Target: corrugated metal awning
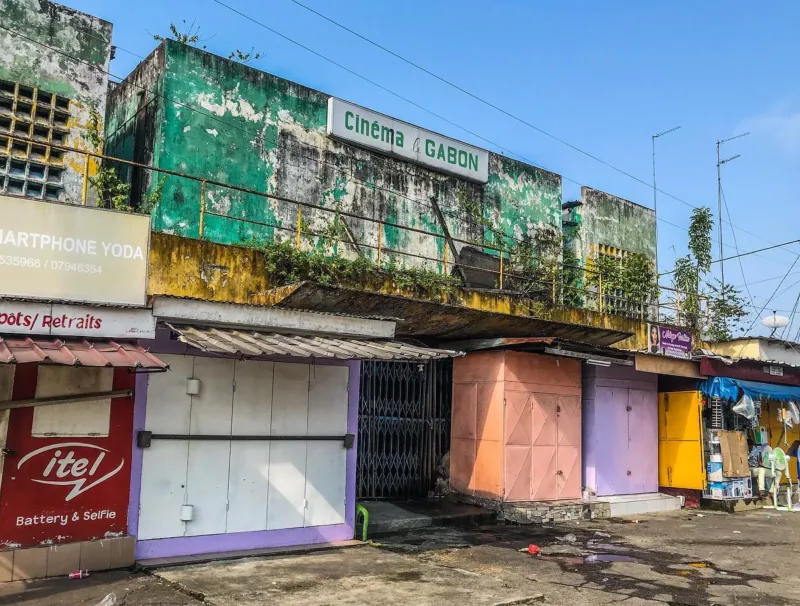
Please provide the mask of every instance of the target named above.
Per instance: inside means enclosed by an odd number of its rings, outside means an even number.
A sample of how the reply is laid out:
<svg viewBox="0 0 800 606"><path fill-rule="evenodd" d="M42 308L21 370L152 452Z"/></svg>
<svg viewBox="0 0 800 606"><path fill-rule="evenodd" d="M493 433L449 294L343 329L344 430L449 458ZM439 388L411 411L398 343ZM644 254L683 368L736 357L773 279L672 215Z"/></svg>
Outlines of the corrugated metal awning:
<svg viewBox="0 0 800 606"><path fill-rule="evenodd" d="M422 360L439 359L464 355L462 352L416 346L396 341L379 340L371 341L361 339L267 333L243 329L204 327L188 325L169 325L178 334L180 341L204 351L227 354L256 356L275 355L309 358L362 359L377 360Z"/></svg>
<svg viewBox="0 0 800 606"><path fill-rule="evenodd" d="M74 366L164 369L168 368L167 364L134 342L119 340L115 341L78 339L70 340L22 337L18 338L0 337L0 364L42 363Z"/></svg>

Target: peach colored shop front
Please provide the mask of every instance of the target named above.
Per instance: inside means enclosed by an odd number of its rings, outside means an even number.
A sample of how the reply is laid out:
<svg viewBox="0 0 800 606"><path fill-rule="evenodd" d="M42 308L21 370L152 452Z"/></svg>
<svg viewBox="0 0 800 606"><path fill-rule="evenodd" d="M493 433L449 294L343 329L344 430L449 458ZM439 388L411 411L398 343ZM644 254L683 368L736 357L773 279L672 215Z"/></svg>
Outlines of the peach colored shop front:
<svg viewBox="0 0 800 606"><path fill-rule="evenodd" d="M454 490L468 495L507 501L533 501L581 498L581 366L578 360L522 352L495 351L472 353L454 360L453 403L451 438L451 485Z"/></svg>

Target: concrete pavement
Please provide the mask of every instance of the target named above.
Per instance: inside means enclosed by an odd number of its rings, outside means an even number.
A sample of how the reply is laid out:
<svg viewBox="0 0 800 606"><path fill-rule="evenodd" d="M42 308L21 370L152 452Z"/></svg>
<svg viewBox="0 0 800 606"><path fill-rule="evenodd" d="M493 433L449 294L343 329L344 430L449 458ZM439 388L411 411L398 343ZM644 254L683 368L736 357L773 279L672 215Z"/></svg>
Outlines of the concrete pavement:
<svg viewBox="0 0 800 606"><path fill-rule="evenodd" d="M626 520L582 522L570 525L529 527L490 525L468 530L450 527L435 527L404 532L378 539L381 544L318 553L237 560L160 569L150 574L109 573L81 581L58 580L0 586L0 605L13 604L36 606L71 604L94 606L113 590L125 606L207 604L245 606L275 603L299 605L365 604L384 605L411 602L416 606L461 604L540 603L576 606L623 602L631 606L642 604L703 604L768 605L795 604L800 600L800 570L796 564L800 531L800 515L766 510L736 514L685 511L641 518L639 525ZM543 556L537 559L518 551L533 542L543 548Z"/></svg>

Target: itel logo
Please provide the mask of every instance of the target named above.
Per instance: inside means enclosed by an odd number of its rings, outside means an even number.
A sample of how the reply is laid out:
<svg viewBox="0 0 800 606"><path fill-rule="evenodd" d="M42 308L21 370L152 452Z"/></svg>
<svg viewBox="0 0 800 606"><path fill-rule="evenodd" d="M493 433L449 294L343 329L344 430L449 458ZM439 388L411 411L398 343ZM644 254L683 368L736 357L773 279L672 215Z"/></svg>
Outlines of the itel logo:
<svg viewBox="0 0 800 606"><path fill-rule="evenodd" d="M124 465L124 459L120 459L119 463L112 468L113 463L106 461L108 450L99 446L77 442L68 442L46 446L30 452L19 461L16 469L20 469L27 464L31 467L31 481L43 484L73 486L64 501L69 501L117 474Z"/></svg>

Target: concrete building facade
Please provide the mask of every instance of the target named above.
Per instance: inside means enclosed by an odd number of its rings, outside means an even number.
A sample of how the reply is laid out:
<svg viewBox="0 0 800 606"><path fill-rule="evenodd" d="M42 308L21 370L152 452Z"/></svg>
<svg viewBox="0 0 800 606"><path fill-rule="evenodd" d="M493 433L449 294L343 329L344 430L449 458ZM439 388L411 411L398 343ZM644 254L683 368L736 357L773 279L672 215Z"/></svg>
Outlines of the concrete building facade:
<svg viewBox="0 0 800 606"><path fill-rule="evenodd" d="M108 85L112 24L98 18L46 0L3 0L0 4L0 20L8 29L0 30L0 180L0 193L54 201L94 204L97 192L84 186L85 176L93 176L99 168L96 161L87 162L85 155L52 147L47 143L96 152L92 131L102 136Z"/></svg>
<svg viewBox="0 0 800 606"><path fill-rule="evenodd" d="M329 136L328 95L189 46L168 40L156 49L110 96L108 150L112 155L277 196L272 199L176 177L166 177L162 198L154 214L154 230L194 238L199 237L201 204L207 208L202 237L223 244L256 246L295 239L299 217L304 232L303 246L352 257L359 253L374 260L381 245L387 250L383 259L410 266L440 268L447 240L412 231L416 229L444 234L438 206L450 236L481 244L501 241L491 230L505 234L506 246L544 226L559 230L561 218L561 176L489 152L487 182L481 183L337 140ZM405 229L339 215L347 241L327 248L321 237L335 215L304 207L300 216L296 205L285 200L298 200L411 228ZM134 197L154 188L159 177L134 170L125 176L132 181ZM458 251L466 244L456 241Z"/></svg>
<svg viewBox="0 0 800 606"><path fill-rule="evenodd" d="M606 255L622 259L626 254L633 253L642 254L655 265L657 255L656 244L656 216L653 210L611 194L584 186L581 190L581 200L564 204L563 219L565 234L565 246L571 259L575 264L591 270L594 261L598 255Z"/></svg>

